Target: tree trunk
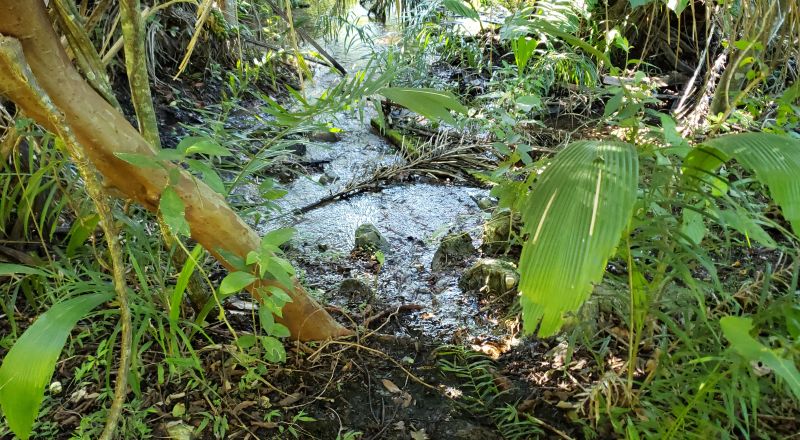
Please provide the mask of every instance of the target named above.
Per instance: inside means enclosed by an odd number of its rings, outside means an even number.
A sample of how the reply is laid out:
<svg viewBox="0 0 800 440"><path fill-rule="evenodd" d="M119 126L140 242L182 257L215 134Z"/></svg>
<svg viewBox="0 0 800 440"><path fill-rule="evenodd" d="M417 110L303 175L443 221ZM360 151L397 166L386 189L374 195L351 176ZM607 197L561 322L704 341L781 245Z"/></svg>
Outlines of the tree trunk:
<svg viewBox="0 0 800 440"><path fill-rule="evenodd" d="M0 34L20 40L26 60L39 86L49 95L84 148L88 157L105 179L105 185L110 189L138 202L153 212L157 212L161 193L168 181L168 174L166 170L138 168L117 158L114 153L133 153L153 156L155 151L126 119L87 84L69 61L49 21L42 0L4 0L0 5ZM174 187L185 204L185 216L191 228L191 235L225 266L232 270L232 265L221 256L221 250L243 258L251 251L259 248L260 238L227 204L223 197L181 169L179 181ZM339 324L296 282L296 289L289 293L294 301L284 306L282 322L289 328L293 337L302 340L317 340L346 335L352 333ZM31 96L31 90L0 76L0 93L12 101L29 116L45 127L54 131L44 111ZM180 169L168 163L168 169ZM257 295L252 285L250 291Z"/></svg>

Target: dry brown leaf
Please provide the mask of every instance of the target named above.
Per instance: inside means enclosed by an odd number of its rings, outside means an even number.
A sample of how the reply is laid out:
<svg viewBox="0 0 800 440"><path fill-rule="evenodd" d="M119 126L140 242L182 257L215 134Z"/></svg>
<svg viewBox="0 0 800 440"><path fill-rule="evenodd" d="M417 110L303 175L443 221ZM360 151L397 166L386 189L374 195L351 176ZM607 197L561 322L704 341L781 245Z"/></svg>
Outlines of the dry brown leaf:
<svg viewBox="0 0 800 440"><path fill-rule="evenodd" d="M298 401L302 398L303 394L299 392L296 392L289 395L281 400L277 403L277 406L281 407L290 405L297 402Z"/></svg>
<svg viewBox="0 0 800 440"><path fill-rule="evenodd" d="M383 379L382 382L384 386L389 392L394 394L401 393L401 389L390 380L388 379Z"/></svg>

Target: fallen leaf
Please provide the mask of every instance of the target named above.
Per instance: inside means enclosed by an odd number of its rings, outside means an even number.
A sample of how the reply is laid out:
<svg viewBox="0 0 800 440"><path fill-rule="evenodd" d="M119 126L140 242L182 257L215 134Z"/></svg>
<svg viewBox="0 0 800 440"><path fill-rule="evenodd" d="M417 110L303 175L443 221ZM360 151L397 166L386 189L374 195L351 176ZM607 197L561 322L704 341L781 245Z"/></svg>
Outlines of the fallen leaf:
<svg viewBox="0 0 800 440"><path fill-rule="evenodd" d="M398 386L394 384L391 380L387 379L383 379L382 382L385 388L391 393L395 394L400 393L402 392Z"/></svg>
<svg viewBox="0 0 800 440"><path fill-rule="evenodd" d="M295 392L280 400L277 404L277 406L282 407L290 405L294 403L295 403L301 399L303 395L299 392Z"/></svg>

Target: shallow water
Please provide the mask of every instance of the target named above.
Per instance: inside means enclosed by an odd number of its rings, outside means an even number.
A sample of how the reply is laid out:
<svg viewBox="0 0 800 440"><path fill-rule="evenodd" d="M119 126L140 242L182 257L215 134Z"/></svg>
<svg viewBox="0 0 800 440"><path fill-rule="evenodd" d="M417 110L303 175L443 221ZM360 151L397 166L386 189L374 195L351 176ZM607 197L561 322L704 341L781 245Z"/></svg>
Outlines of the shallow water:
<svg viewBox="0 0 800 440"><path fill-rule="evenodd" d="M336 115L336 127L342 129L340 141L328 144L310 144L304 160L327 160L323 172L299 178L285 185L289 193L277 202L285 214L276 216L274 212L264 212L272 220L261 223L259 232L264 233L277 227L293 227L298 231L289 256L305 275L304 282L320 291L326 302L347 306L347 299L338 297L336 290L342 279L349 277L363 279L375 288L375 298L369 300L384 308L407 304L417 304L424 308L411 319L405 319L400 332L449 340L456 329L463 328L477 333L482 327L475 298L460 291L457 285L459 270L435 273L430 270L430 264L441 237L449 231L468 231L477 247L484 215L473 200L488 194L484 188L425 183L407 183L391 186L379 192L365 193L327 204L301 215L286 215L294 210L315 202L338 191L352 180L362 178L379 165L402 164L403 160L386 140L371 129L369 121L374 109L364 110L363 118L356 112ZM391 43L395 36L392 31L365 19L366 11L356 4L348 19L363 28L372 35L372 45L353 39L342 38L324 43L327 49L350 73L364 67L374 52ZM374 224L390 244L383 267L378 273L350 254L353 247L355 229L363 223ZM320 96L342 78L334 70L313 64L314 78L306 84L305 93L310 100ZM326 185L317 183L323 173L333 178L333 182Z"/></svg>

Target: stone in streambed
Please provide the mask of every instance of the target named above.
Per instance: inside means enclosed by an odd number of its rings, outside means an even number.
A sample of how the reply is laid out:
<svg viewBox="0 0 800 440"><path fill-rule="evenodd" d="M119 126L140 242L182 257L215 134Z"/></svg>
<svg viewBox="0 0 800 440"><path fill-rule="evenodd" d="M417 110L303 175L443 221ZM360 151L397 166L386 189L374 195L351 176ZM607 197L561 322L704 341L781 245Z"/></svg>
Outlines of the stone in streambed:
<svg viewBox="0 0 800 440"><path fill-rule="evenodd" d="M438 271L446 267L455 266L462 263L475 253L476 250L472 243L472 238L465 231L460 233L452 233L447 235L441 240L441 244L434 254L431 266L432 270Z"/></svg>
<svg viewBox="0 0 800 440"><path fill-rule="evenodd" d="M513 264L502 260L487 258L479 260L469 269L464 273L459 281L459 287L463 290L469 292L479 292L489 297L495 297L503 295L516 289L519 282L519 276Z"/></svg>
<svg viewBox="0 0 800 440"><path fill-rule="evenodd" d="M310 138L312 141L332 143L338 142L341 140L341 136L338 133L329 131L319 131L311 133Z"/></svg>
<svg viewBox="0 0 800 440"><path fill-rule="evenodd" d="M512 214L509 210L505 210L496 213L484 224L481 249L485 254L494 256L508 253L512 247L512 240L518 236L520 232L521 221L519 214Z"/></svg>
<svg viewBox="0 0 800 440"><path fill-rule="evenodd" d="M381 234L375 226L371 224L362 224L355 230L355 250L373 252L380 250L385 251L389 250L389 243Z"/></svg>
<svg viewBox="0 0 800 440"><path fill-rule="evenodd" d="M356 278L347 278L340 283L338 290L339 295L350 299L365 300L372 297L372 288L365 282Z"/></svg>

